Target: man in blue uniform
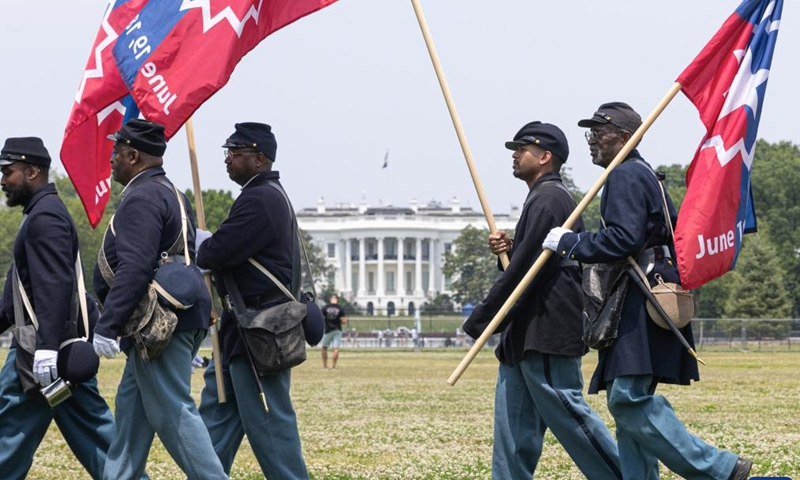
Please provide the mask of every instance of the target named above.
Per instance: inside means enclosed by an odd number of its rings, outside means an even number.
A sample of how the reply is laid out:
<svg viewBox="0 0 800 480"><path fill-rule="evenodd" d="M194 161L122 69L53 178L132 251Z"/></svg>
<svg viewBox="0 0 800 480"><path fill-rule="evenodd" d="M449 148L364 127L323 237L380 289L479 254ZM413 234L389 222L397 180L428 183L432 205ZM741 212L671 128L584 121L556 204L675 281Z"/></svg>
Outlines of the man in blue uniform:
<svg viewBox="0 0 800 480"><path fill-rule="evenodd" d="M643 293L632 284L624 301L617 337L613 344L599 352L599 363L590 384L589 393L607 390L607 405L616 422L620 458L624 479L639 480L658 479L658 460L669 469L685 478L710 479L746 479L752 463L729 452L720 450L688 433L665 398L654 394L658 383L686 385L699 378L697 364L671 331L659 327L648 317ZM542 245L563 257L585 263L604 263L624 261L630 256L634 259L653 259L654 265L648 276L651 285L655 284L654 276L658 274L667 282L679 283L673 243L664 213L665 201L674 226L677 216L669 196L663 197L657 175L635 149L609 175L601 199L601 214L605 225L596 233L574 233L559 227L552 230ZM640 116L627 104L620 102L602 104L591 118L579 121L578 125L590 129L586 134L593 163L605 168L610 164L642 123ZM692 329L689 324L680 331L693 347Z"/></svg>
<svg viewBox="0 0 800 480"><path fill-rule="evenodd" d="M322 311L324 318L324 326L325 332L322 341L321 355L324 370L328 368L328 347L332 348L332 368L336 369L342 338L342 327L347 325L347 318L346 313L342 307L338 304L338 295L332 295L329 300L329 303L323 307Z"/></svg>
<svg viewBox="0 0 800 480"><path fill-rule="evenodd" d="M183 255L181 207L175 191L165 176L162 157L166 149L163 125L134 118L126 124L112 137L115 142L111 165L113 179L124 186L116 213L106 232L100 256L94 275L94 286L104 308L95 330L93 344L98 355L113 359L122 347L127 359L116 397L117 431L109 451L103 478L115 480L137 478L143 473L155 432L173 458L189 479L218 479L227 477L214 453L210 439L190 393L191 363L209 327L210 295L203 289L197 302L187 310L177 310L177 326L165 350L157 357L146 362L139 354L129 338L123 338L119 347L116 339L148 290L162 252L168 252L178 241ZM187 208L189 256L194 257L194 220L191 209ZM108 282L102 268L104 262L111 271L112 282Z"/></svg>
<svg viewBox="0 0 800 480"><path fill-rule="evenodd" d="M14 339L0 376L0 477L8 479L25 479L32 464L33 457L52 420L56 422L69 447L94 479L101 478L108 448L114 433L114 421L108 406L98 391L96 376L73 387L72 397L52 408L38 390L56 380L60 344L68 339L88 335L77 323L77 289L76 260L78 252L78 238L74 224L54 185L48 181L51 159L41 139L33 137L7 139L0 155L0 166L2 170L2 188L10 207L19 206L23 208L23 221L14 243L14 261L22 287L29 300L38 324L35 336L35 351L32 356ZM0 312L0 332L18 323L16 316L26 325L34 325L31 318L18 298L15 306L13 287L17 281L11 268L7 277ZM32 376L19 372L15 364L25 358L33 364Z"/></svg>
<svg viewBox="0 0 800 480"><path fill-rule="evenodd" d="M492 477L496 479L531 479L541 454L545 432L549 428L584 474L591 479L621 479L616 444L605 424L586 402L582 394L581 357L588 351L582 341L583 325L580 303L581 287L581 272L577 262L553 258L548 262L498 328L502 335L496 354L500 362L496 390ZM514 176L524 181L529 189L522 213L516 227L514 242L504 231L489 237L490 248L496 254L507 252L511 261L502 276L492 287L486 299L477 306L464 325L465 332L474 338L479 337L542 252L541 243L551 228L562 225L575 208L574 200L562 182L559 172L569 153L566 137L557 126L536 121L526 124L505 147L512 150Z"/></svg>
<svg viewBox="0 0 800 480"><path fill-rule="evenodd" d="M217 290L222 299L228 294L222 276L230 275L236 284L247 307L251 309L261 309L289 300L275 284L247 260L253 258L267 269L292 292L298 290L292 281L299 281L299 271L292 272L293 254L299 246L293 232L291 207L279 180L279 173L272 170L276 155L277 143L269 125L258 123L237 123L235 130L223 145L229 177L242 187L241 193L232 206L228 217L214 234L202 242L198 254L198 266L213 271ZM256 378L242 344L233 312L226 308L221 319L220 337L223 359L214 358L206 370L200 410L225 471L229 472L242 438L246 435L265 478L308 479L308 474L302 452L296 417L290 396L291 370ZM224 404L218 403L215 368L222 368L227 400ZM260 398L258 381L261 385L269 408L267 413Z"/></svg>

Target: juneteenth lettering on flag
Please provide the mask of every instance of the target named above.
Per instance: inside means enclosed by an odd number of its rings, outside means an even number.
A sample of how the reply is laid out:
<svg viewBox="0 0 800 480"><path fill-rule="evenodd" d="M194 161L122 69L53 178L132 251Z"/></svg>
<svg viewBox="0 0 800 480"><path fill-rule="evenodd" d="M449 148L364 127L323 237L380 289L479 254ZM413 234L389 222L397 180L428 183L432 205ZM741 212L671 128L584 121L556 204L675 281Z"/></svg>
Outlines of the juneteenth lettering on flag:
<svg viewBox="0 0 800 480"><path fill-rule="evenodd" d="M780 23L783 0L745 0L727 20L708 44L677 79L684 93L697 108L707 131L687 172L687 192L679 213L675 234L675 245L681 281L686 288L696 288L734 268L745 234L757 230L750 180L751 169L769 72Z"/></svg>
<svg viewBox="0 0 800 480"><path fill-rule="evenodd" d="M265 37L303 17L332 4L336 0L230 0L226 1L200 0L161 0L149 2L121 34L113 49L114 58L125 85L135 99L145 118L164 125L167 137L172 137L203 103L226 84L239 61Z"/></svg>
<svg viewBox="0 0 800 480"><path fill-rule="evenodd" d="M147 2L143 0L131 0L124 2L110 0L105 11L85 68L65 131L60 156L69 177L73 184L86 212L91 226L95 228L101 219L110 195L110 161L113 144L105 138L119 129L124 118L139 116L132 99L120 100L128 95L128 91L121 79L111 52L120 32Z"/></svg>

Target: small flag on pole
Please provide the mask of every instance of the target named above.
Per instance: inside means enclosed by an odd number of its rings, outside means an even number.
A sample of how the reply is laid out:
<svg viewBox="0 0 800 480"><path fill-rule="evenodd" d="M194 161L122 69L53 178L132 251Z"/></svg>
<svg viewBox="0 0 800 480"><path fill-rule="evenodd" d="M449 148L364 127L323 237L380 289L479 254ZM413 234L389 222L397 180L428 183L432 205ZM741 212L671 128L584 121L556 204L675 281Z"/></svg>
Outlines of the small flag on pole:
<svg viewBox="0 0 800 480"><path fill-rule="evenodd" d="M675 234L675 245L681 279L685 288L695 288L734 269L742 243L743 234L755 231L756 226L750 181L751 169L767 83L781 19L783 0L745 0L695 59L677 79L684 93L697 108L707 131L687 172L687 192L679 213Z"/></svg>
<svg viewBox="0 0 800 480"><path fill-rule="evenodd" d="M383 161L383 163L382 168L384 169L388 167L389 149L390 148L387 148Z"/></svg>

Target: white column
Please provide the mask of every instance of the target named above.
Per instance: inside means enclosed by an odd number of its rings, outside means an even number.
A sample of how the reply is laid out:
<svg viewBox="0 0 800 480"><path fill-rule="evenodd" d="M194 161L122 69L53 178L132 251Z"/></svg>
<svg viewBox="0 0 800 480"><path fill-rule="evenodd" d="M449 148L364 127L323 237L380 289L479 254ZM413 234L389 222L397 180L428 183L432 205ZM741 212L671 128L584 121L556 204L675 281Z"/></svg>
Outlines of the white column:
<svg viewBox="0 0 800 480"><path fill-rule="evenodd" d="M359 240L359 273L358 296L362 298L365 294L366 280L365 238L361 237L357 240Z"/></svg>
<svg viewBox="0 0 800 480"><path fill-rule="evenodd" d="M398 237L397 240L398 247L397 250L397 270L396 289L397 295L402 297L406 295L406 291L404 271L404 237Z"/></svg>
<svg viewBox="0 0 800 480"><path fill-rule="evenodd" d="M441 264L442 268L440 270L440 277L441 287L440 291L444 291L446 286L446 276L443 270L444 262L445 262L444 257L445 256L444 245L443 246L441 256ZM450 244L450 253L455 255L455 246L452 241ZM451 281L452 283L452 278Z"/></svg>
<svg viewBox="0 0 800 480"><path fill-rule="evenodd" d="M416 240L415 267L415 283L414 296L423 296L422 285L422 238L418 237Z"/></svg>
<svg viewBox="0 0 800 480"><path fill-rule="evenodd" d="M351 238L344 239L344 252L345 256L344 267L344 290L348 293L352 293L352 256L351 252L352 248L351 243Z"/></svg>
<svg viewBox="0 0 800 480"><path fill-rule="evenodd" d="M378 254L377 263L377 285L376 296L381 297L385 296L385 281L384 258L384 237L377 237L377 256Z"/></svg>
<svg viewBox="0 0 800 480"><path fill-rule="evenodd" d="M429 242L429 269L428 273L429 279L429 292L432 296L435 295L436 289L435 281L436 277L436 240L430 237Z"/></svg>

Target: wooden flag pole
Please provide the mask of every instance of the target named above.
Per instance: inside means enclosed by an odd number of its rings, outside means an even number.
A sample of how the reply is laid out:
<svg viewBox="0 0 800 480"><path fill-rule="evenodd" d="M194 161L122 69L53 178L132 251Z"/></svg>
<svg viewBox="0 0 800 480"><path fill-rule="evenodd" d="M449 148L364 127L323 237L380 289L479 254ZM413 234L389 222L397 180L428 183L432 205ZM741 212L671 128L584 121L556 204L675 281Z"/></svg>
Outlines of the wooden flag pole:
<svg viewBox="0 0 800 480"><path fill-rule="evenodd" d="M640 141L645 133L681 89L681 85L676 82L652 112L624 146L600 176L565 222L563 228L570 229L605 183L610 172L624 160ZM551 250L545 249L536 260L533 265L517 286L481 335L475 342L467 354L448 379L447 383L453 387L463 373L504 319L510 309L516 302L553 253Z"/></svg>
<svg viewBox="0 0 800 480"><path fill-rule="evenodd" d="M193 187L195 194L195 202L198 228L206 231L206 226L202 196L202 192L199 177L199 172L194 135L193 122L190 117L185 124L189 152L193 183ZM211 314L211 324L209 329L213 355L215 363L215 376L219 403L226 403L226 395L224 385L222 369L222 360L217 328L219 317L214 307L212 301L210 316ZM210 273L204 276L207 287L213 298L213 293Z"/></svg>
<svg viewBox="0 0 800 480"><path fill-rule="evenodd" d="M446 80L422 10L418 0L411 0L427 48L453 123L474 185L490 231L493 234L497 233L497 228L476 170L468 144ZM509 262L508 256L505 252L500 254L500 259L504 268L508 266Z"/></svg>

